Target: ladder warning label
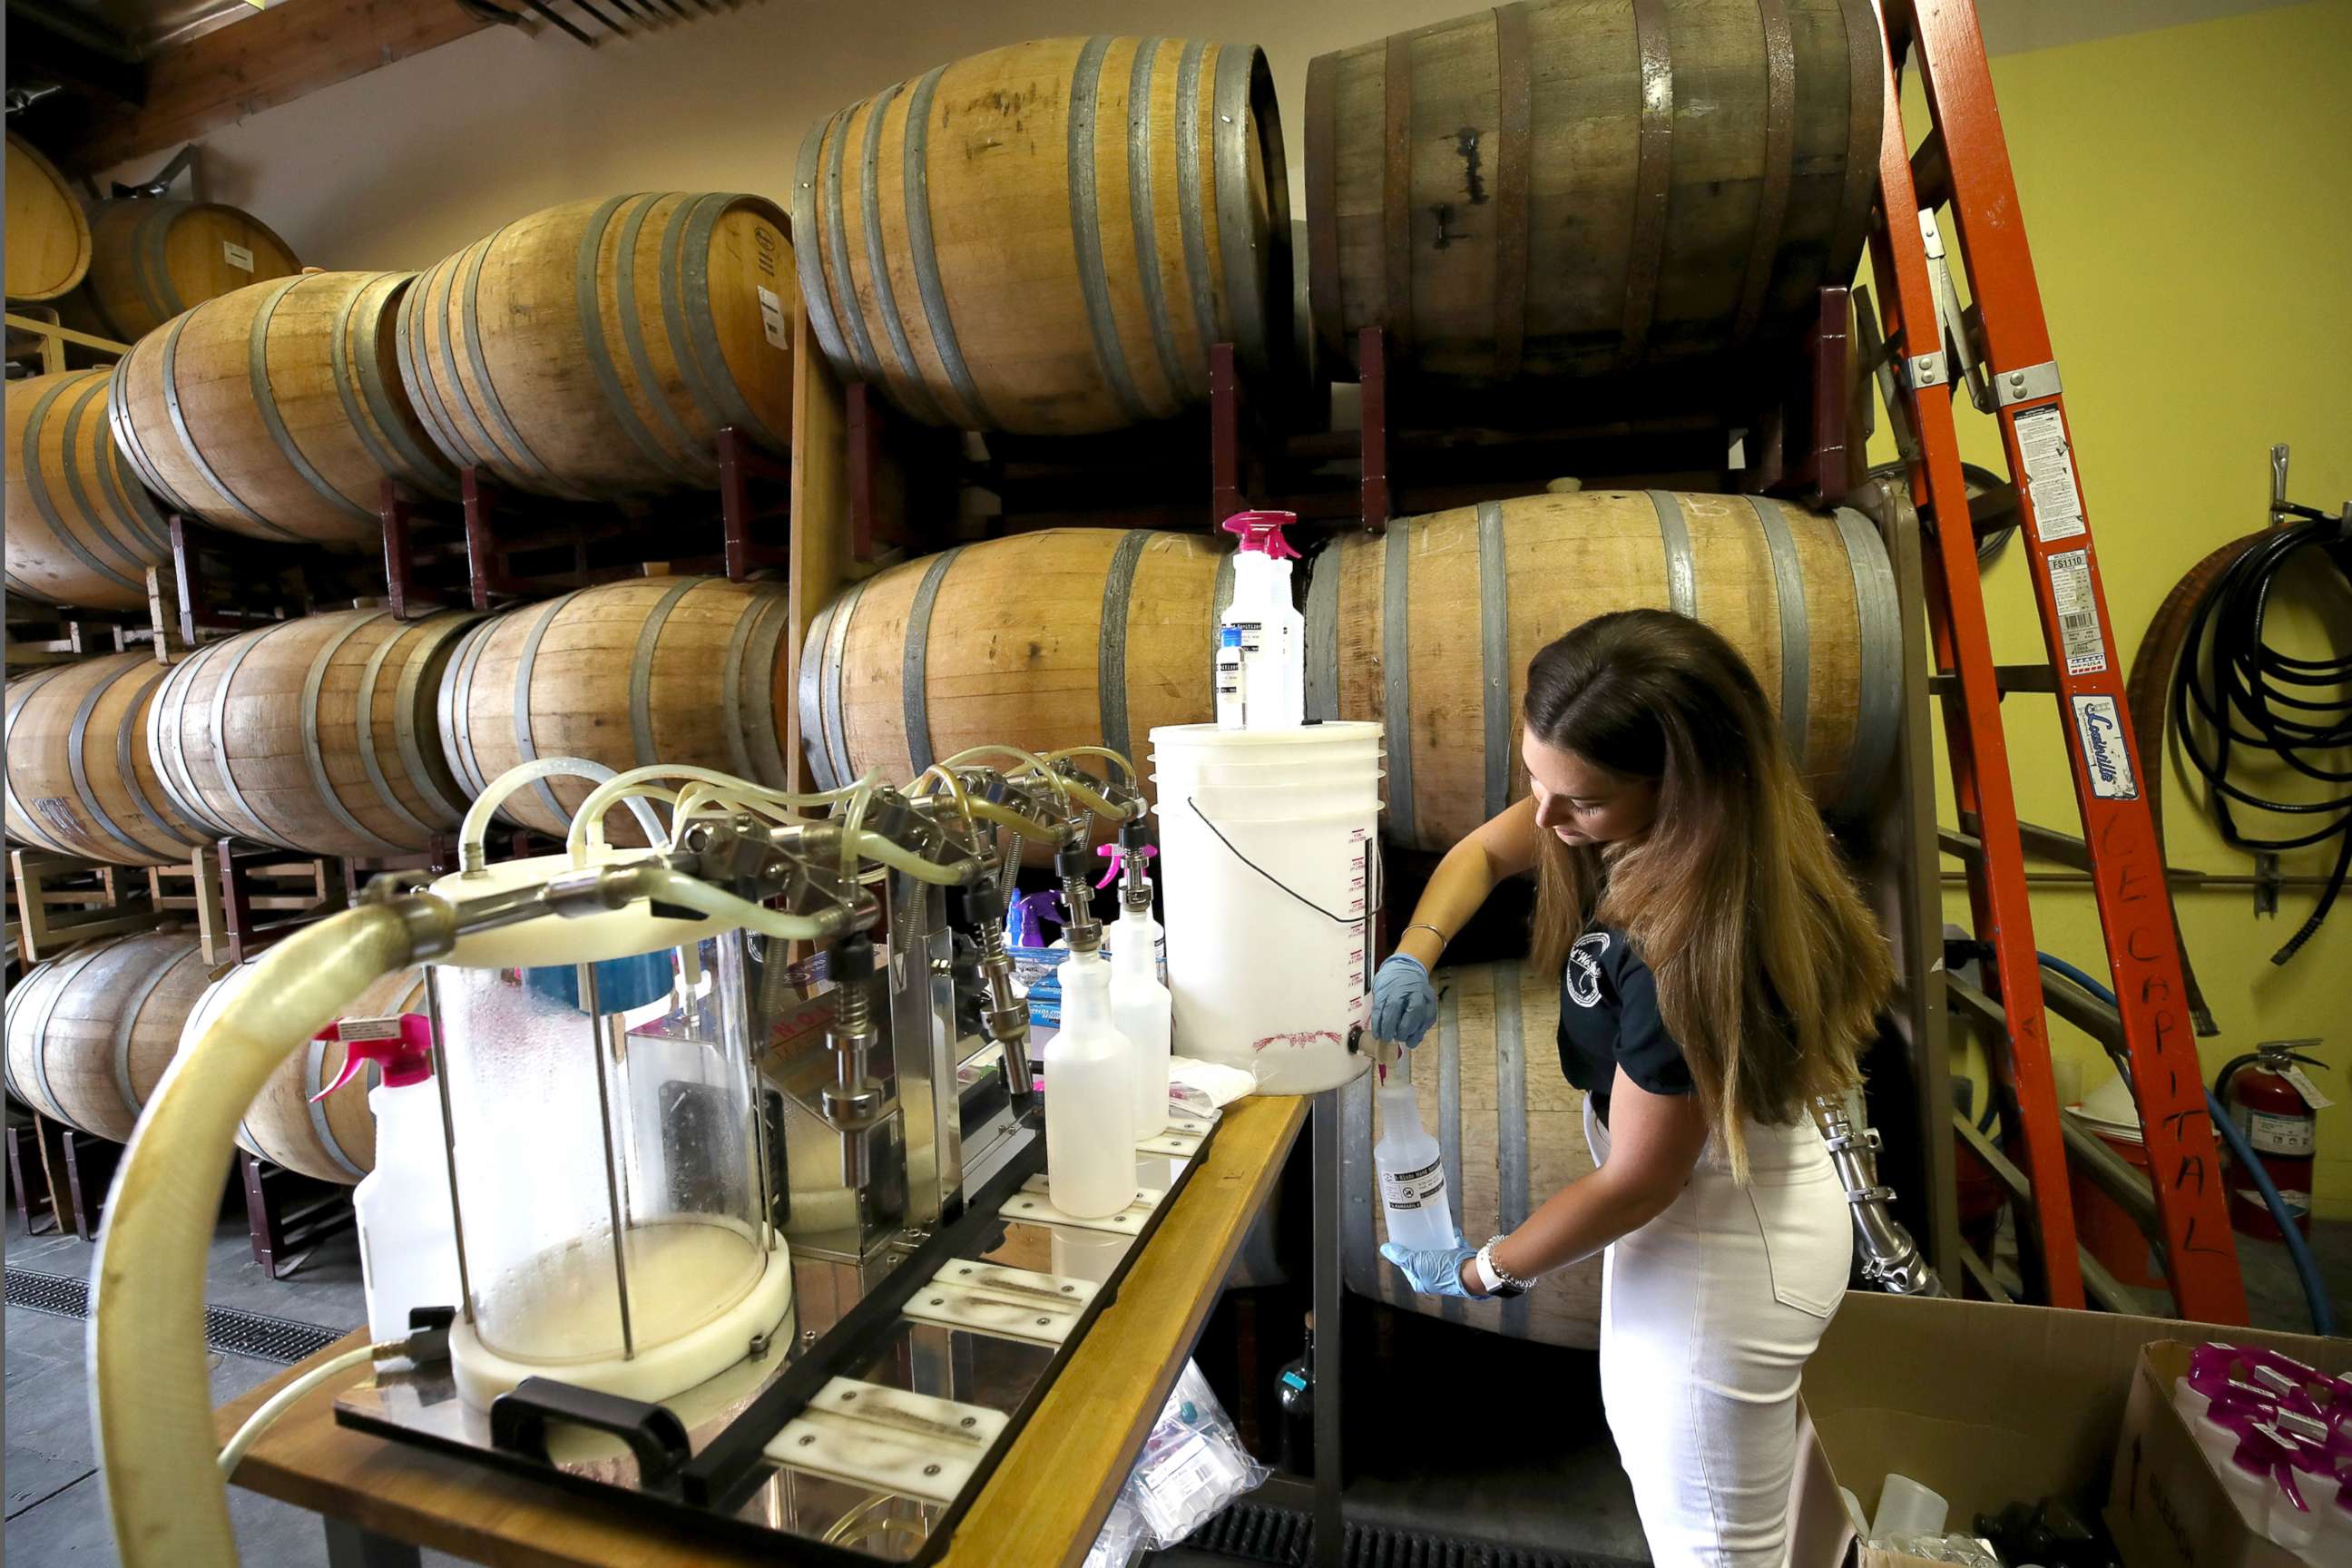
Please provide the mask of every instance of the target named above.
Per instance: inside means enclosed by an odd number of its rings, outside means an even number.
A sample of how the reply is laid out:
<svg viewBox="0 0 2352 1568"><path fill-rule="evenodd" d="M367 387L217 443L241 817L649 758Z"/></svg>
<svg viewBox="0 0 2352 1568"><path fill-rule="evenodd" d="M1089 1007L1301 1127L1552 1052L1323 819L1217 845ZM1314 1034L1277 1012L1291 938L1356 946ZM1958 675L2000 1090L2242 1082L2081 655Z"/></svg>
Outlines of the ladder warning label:
<svg viewBox="0 0 2352 1568"><path fill-rule="evenodd" d="M2138 794L2116 700L2108 695L2077 696L2071 700L2074 721L2081 739L2084 763L2093 794L2101 799L2136 799Z"/></svg>
<svg viewBox="0 0 2352 1568"><path fill-rule="evenodd" d="M2052 554L2048 563L2053 602L2069 677L2105 672L2108 668L2105 641L2092 584L2086 548Z"/></svg>
<svg viewBox="0 0 2352 1568"><path fill-rule="evenodd" d="M2063 415L2056 406L2047 406L2018 416L2014 423L2037 535L2044 543L2084 534L2085 526Z"/></svg>

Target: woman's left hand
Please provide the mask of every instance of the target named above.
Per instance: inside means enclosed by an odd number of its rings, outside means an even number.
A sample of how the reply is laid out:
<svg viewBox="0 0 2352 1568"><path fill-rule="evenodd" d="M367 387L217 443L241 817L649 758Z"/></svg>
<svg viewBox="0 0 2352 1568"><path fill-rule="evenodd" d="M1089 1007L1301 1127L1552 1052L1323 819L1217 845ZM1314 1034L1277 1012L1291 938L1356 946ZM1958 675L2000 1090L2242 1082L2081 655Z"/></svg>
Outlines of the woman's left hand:
<svg viewBox="0 0 2352 1568"><path fill-rule="evenodd" d="M1463 1281L1464 1266L1476 1257L1476 1249L1465 1246L1458 1234L1452 1247L1412 1250L1390 1242L1380 1248L1384 1258L1398 1268L1416 1293L1465 1299L1477 1299Z"/></svg>

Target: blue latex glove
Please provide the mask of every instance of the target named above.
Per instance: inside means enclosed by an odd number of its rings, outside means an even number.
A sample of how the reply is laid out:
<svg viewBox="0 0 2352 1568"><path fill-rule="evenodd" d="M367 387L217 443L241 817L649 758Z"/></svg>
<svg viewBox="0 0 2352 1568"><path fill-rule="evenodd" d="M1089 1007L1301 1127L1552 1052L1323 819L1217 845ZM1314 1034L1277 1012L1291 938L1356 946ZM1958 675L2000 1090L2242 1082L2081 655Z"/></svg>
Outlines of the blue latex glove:
<svg viewBox="0 0 2352 1568"><path fill-rule="evenodd" d="M1381 1255L1399 1268L1415 1293L1465 1299L1475 1299L1461 1281L1463 1266L1476 1256L1476 1249L1465 1246L1457 1233L1454 1244L1447 1248L1409 1250L1393 1242L1381 1245Z"/></svg>
<svg viewBox="0 0 2352 1568"><path fill-rule="evenodd" d="M1417 959L1397 952L1381 963L1374 976L1370 1026L1373 1036L1410 1047L1417 1046L1426 1034L1436 1015L1437 998L1427 970Z"/></svg>

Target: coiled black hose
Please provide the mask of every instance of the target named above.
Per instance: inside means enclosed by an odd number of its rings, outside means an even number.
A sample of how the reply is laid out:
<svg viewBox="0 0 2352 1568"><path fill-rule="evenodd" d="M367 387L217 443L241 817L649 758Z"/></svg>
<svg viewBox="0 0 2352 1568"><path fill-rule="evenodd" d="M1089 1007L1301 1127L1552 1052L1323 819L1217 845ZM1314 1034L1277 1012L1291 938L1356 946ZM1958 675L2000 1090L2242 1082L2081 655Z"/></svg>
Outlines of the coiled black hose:
<svg viewBox="0 0 2352 1568"><path fill-rule="evenodd" d="M2246 851L2290 850L2336 842L2337 858L2317 904L2300 929L2272 956L2273 964L2285 964L2325 922L2352 868L2352 652L2314 660L2283 653L2265 643L2264 627L2273 589L2291 569L2333 568L2335 588L2352 595L2352 544L2341 521L2298 507L2284 509L2302 517L2263 536L2227 566L2197 607L2170 689L2172 722L2185 754L2204 780L2223 841ZM2274 763L2326 787L2321 798L2289 801L2267 797L2231 779L2233 772L2243 777L2249 764ZM2292 816L2326 818L2315 830L2297 836L2257 837L2240 830L2232 803ZM2337 647L2352 646L2339 623ZM2192 704L2203 724L2188 722Z"/></svg>

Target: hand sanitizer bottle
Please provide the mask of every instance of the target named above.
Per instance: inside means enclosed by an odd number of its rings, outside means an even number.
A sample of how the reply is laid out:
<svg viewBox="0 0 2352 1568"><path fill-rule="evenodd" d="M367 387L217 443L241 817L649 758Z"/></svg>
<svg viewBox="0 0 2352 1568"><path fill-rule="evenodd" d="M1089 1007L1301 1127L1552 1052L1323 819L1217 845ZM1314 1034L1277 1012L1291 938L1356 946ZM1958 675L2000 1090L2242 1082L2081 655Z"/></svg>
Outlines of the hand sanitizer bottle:
<svg viewBox="0 0 2352 1568"><path fill-rule="evenodd" d="M452 1306L463 1309L446 1142L439 1098L433 1084L430 1020L419 1013L394 1017L339 1020L319 1037L343 1040L347 1054L341 1074L315 1099L321 1100L351 1080L366 1062L379 1063L382 1081L367 1092L376 1136L373 1170L359 1183L353 1197L371 1340L379 1342L406 1338L413 1307Z"/></svg>
<svg viewBox="0 0 2352 1568"><path fill-rule="evenodd" d="M1418 1250L1452 1247L1458 1235L1451 1215L1440 1144L1423 1130L1411 1082L1400 1079L1382 1084L1377 1091L1383 1130L1373 1152L1390 1240L1402 1247Z"/></svg>
<svg viewBox="0 0 2352 1568"><path fill-rule="evenodd" d="M1226 520L1223 526L1242 540L1234 559L1234 597L1223 618L1222 628L1241 630L1241 690L1244 717L1240 724L1227 723L1222 707L1218 722L1223 728L1273 729L1297 728L1304 721L1304 621L1293 603L1290 563L1299 557L1282 534L1284 526L1297 521L1295 513L1245 510ZM1219 659L1226 653L1221 629Z"/></svg>

